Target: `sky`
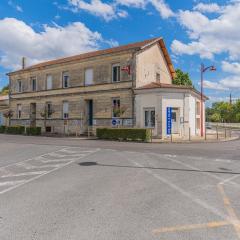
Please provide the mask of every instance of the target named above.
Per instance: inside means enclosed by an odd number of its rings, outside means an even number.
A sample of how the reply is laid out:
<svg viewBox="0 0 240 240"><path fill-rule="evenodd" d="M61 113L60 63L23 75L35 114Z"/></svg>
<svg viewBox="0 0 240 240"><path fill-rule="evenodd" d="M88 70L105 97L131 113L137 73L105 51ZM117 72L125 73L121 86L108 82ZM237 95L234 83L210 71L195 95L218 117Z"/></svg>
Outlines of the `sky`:
<svg viewBox="0 0 240 240"><path fill-rule="evenodd" d="M206 0L52 0L0 0L0 89L8 83L6 73L21 68L21 60L23 56L27 58L27 66L43 61L90 51L107 48L139 41L155 37L163 37L175 67L189 73L195 87L200 89L200 66L202 62L206 67L213 65L217 68L216 72L204 72L204 92L210 99L208 104L217 101L228 101L230 92L235 99L240 98L240 17L240 0L218 0L214 1Z"/></svg>

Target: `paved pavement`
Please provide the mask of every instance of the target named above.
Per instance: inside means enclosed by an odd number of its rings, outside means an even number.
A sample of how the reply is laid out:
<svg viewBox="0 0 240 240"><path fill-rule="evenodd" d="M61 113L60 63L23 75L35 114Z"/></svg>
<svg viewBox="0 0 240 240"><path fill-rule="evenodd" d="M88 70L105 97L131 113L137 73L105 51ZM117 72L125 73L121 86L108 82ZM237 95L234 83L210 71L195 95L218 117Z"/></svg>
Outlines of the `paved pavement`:
<svg viewBox="0 0 240 240"><path fill-rule="evenodd" d="M194 144L153 144L127 143L65 139L0 135L0 240L104 240L108 239L125 240L167 239L176 240L194 239L219 240L240 240L240 142L236 141L222 143Z"/></svg>

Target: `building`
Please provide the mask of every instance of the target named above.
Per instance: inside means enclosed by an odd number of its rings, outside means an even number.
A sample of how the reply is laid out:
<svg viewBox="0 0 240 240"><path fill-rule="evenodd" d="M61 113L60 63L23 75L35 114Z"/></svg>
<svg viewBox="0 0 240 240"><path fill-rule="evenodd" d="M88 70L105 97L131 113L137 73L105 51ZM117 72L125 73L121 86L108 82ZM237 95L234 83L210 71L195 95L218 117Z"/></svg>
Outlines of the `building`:
<svg viewBox="0 0 240 240"><path fill-rule="evenodd" d="M7 124L7 120L4 116L4 113L8 111L9 107L9 99L8 95L0 95L0 126L3 125L7 125L8 123Z"/></svg>
<svg viewBox="0 0 240 240"><path fill-rule="evenodd" d="M47 132L68 133L72 134L79 133L86 133L89 128L95 129L99 127L115 127L119 125L127 127L153 128L154 135L160 137L166 137L172 129L172 133L182 136L188 135L190 130L192 135L198 135L200 131L200 94L194 88L172 85L172 80L176 74L162 37L148 40L114 48L87 53L37 64L8 74L11 92L10 99L10 109L14 111L14 115L11 120L12 125L19 125L40 126ZM167 119L166 111L170 112Z"/></svg>

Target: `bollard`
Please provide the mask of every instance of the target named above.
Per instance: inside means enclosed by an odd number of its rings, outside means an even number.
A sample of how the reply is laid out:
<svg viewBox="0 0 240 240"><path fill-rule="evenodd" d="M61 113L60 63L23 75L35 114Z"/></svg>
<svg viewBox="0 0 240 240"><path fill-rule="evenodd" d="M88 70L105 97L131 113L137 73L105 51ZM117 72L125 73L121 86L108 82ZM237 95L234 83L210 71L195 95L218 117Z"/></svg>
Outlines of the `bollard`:
<svg viewBox="0 0 240 240"><path fill-rule="evenodd" d="M229 132L229 137L231 138L232 133L232 129L230 127Z"/></svg>
<svg viewBox="0 0 240 240"><path fill-rule="evenodd" d="M217 141L219 138L218 131L218 127L216 127Z"/></svg>
<svg viewBox="0 0 240 240"><path fill-rule="evenodd" d="M205 128L205 142L207 139L207 128Z"/></svg>
<svg viewBox="0 0 240 240"><path fill-rule="evenodd" d="M153 139L152 138L153 138L152 129L151 127L151 129L151 144Z"/></svg>
<svg viewBox="0 0 240 240"><path fill-rule="evenodd" d="M173 141L173 136L171 132L171 144Z"/></svg>
<svg viewBox="0 0 240 240"><path fill-rule="evenodd" d="M227 137L227 129L225 127L225 140Z"/></svg>
<svg viewBox="0 0 240 240"><path fill-rule="evenodd" d="M189 128L189 141L191 141L191 128Z"/></svg>

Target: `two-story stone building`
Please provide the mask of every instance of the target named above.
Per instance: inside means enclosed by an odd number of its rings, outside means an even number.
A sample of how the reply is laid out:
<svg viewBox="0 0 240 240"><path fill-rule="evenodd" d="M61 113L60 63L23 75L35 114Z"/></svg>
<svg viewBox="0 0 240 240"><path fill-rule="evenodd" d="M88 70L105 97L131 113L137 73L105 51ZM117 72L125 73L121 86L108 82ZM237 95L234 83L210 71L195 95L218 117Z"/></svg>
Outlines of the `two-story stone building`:
<svg viewBox="0 0 240 240"><path fill-rule="evenodd" d="M166 127L166 107L172 107L172 124L173 132L180 135L186 135L190 127L192 135L199 134L200 122L199 110L200 98L199 92L189 87L181 87L172 85L172 80L176 74L162 37L148 40L109 49L92 52L50 61L38 64L9 73L10 91L10 109L14 111L14 115L11 120L12 125L22 125L41 126L46 132L68 133L72 134L79 133L84 134L90 126L93 130L98 127L113 127L113 118L123 127L150 127L154 129L154 134L163 137L167 136Z"/></svg>

